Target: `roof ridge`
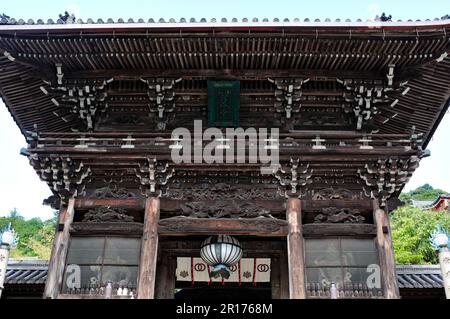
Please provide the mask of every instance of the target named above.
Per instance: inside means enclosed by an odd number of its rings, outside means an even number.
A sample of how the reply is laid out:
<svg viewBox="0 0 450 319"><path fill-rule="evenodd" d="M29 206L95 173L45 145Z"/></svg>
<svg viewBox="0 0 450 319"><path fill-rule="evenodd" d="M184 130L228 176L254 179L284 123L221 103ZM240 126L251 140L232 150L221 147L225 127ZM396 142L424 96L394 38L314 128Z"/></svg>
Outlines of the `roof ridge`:
<svg viewBox="0 0 450 319"><path fill-rule="evenodd" d="M333 19L329 18L304 18L303 20L297 17L293 18L259 18L255 17L250 19L245 17L240 19L236 18L198 18L200 19L192 18L181 18L177 19L173 18L160 18L158 19L150 18L146 20L142 18L135 19L131 18L126 19L122 18L115 19L111 18L104 19L100 18L96 20L89 18L82 19L82 18L69 17L65 19L47 19L47 22L43 19L17 19L4 15L0 15L0 25L42 25L65 24L131 24L129 23L138 24L153 23L157 24L165 23L172 24L195 23L219 23L217 24L227 23L231 24L236 23L269 23L277 23L281 24L286 23L367 23L385 24L396 23L426 22L450 20L450 15L445 15L440 18L426 19L414 19L380 20L380 18L350 19L337 18Z"/></svg>

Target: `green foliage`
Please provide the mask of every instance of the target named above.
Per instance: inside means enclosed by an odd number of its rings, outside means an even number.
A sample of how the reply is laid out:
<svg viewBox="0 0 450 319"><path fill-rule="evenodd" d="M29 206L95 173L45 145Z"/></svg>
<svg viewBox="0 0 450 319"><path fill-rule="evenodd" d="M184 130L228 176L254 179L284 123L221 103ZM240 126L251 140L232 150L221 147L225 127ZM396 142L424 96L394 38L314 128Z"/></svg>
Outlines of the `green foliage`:
<svg viewBox="0 0 450 319"><path fill-rule="evenodd" d="M11 251L11 258L20 259L32 258L43 259L49 259L51 251L53 237L54 235L56 223L56 218L44 221L38 218L34 218L26 221L14 208L7 217L0 217L0 229L2 229L10 223L19 236L19 241L17 249Z"/></svg>
<svg viewBox="0 0 450 319"><path fill-rule="evenodd" d="M430 233L433 231L437 224L440 224L447 229L450 229L450 214L443 212L425 211L409 206L404 206L394 211L391 216L391 224L393 245L397 264L437 264L438 260L437 255L432 248L429 242Z"/></svg>
<svg viewBox="0 0 450 319"><path fill-rule="evenodd" d="M427 184L424 184L416 189L411 191L407 193L402 193L399 198L402 201L406 204L410 205L412 204L412 200L427 201L433 201L437 199L439 195L447 194L447 192L443 190L439 189L434 189L431 185Z"/></svg>

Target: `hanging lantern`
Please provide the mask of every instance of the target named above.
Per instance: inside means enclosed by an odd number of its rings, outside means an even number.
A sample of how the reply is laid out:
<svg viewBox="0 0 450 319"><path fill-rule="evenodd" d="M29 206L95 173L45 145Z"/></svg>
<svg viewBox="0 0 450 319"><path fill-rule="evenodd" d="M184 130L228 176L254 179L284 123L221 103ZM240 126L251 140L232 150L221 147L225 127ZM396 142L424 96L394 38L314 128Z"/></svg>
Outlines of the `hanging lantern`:
<svg viewBox="0 0 450 319"><path fill-rule="evenodd" d="M242 249L240 243L233 237L226 235L218 235L216 236L212 236L206 239L201 246L200 255L203 260L209 265L213 267L213 270L209 274L211 278L217 278L220 276L225 279L230 278L230 272L229 268L237 263L242 257Z"/></svg>

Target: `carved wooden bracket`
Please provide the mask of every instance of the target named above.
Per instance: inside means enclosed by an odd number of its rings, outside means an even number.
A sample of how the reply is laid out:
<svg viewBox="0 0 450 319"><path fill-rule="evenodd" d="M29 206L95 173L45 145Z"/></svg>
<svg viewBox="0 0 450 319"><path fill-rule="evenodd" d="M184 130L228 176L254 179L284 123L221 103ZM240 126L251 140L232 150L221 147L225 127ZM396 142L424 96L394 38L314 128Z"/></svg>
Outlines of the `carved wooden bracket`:
<svg viewBox="0 0 450 319"><path fill-rule="evenodd" d="M149 79L140 79L149 86L147 91L150 103L149 105L150 111L158 113L158 118L163 120L165 113L173 112L175 107L175 93L173 87L174 85L182 80L182 78L172 79L174 78L153 78Z"/></svg>
<svg viewBox="0 0 450 319"><path fill-rule="evenodd" d="M74 161L68 157L63 157L59 156L55 157L39 157L36 153L29 156L30 163L37 173L41 180L46 182L55 194L59 196L63 204L66 204L69 198L76 197L85 193L85 186L86 178L90 177L91 172L90 168L84 165L82 161Z"/></svg>
<svg viewBox="0 0 450 319"><path fill-rule="evenodd" d="M141 193L145 196L161 196L162 192L161 188L165 186L173 175L175 171L172 167L170 170L168 162L164 164L159 162L154 158L147 158L147 163L143 165L139 163L139 169L135 169L135 175L139 178L141 186Z"/></svg>
<svg viewBox="0 0 450 319"><path fill-rule="evenodd" d="M97 115L107 109L108 105L106 100L107 98L106 86L114 80L113 78L107 79L81 80L65 80L61 64L56 64L56 83L49 81L44 81L45 85L40 87L43 94L52 96L51 100L55 105L64 109L53 113L67 122L71 116L70 114L75 115L78 119L82 121L86 128L90 131L94 129L94 123Z"/></svg>
<svg viewBox="0 0 450 319"><path fill-rule="evenodd" d="M369 188L363 188L367 195L374 199L379 199L381 208L386 206L386 201L395 193L401 190L403 186L410 178L415 169L419 166L420 156L411 156L411 158L406 160L400 159L381 159L371 164L366 164L363 169L359 169L357 174Z"/></svg>
<svg viewBox="0 0 450 319"><path fill-rule="evenodd" d="M275 101L274 106L277 112L285 113L287 119L291 118L292 113L296 113L300 111L301 107L302 85L310 80L309 78L299 79L301 78L285 79L271 79L267 79L276 86L275 93Z"/></svg>
<svg viewBox="0 0 450 319"><path fill-rule="evenodd" d="M372 119L373 115L379 114L379 106L383 104L387 104L393 107L399 102L395 95L400 93L404 95L409 91L409 87L405 87L408 81L395 83L394 80L394 65L390 64L385 81L362 80L346 79L342 80L337 78L337 82L341 83L344 87L344 98L346 102L350 103L350 106L345 105L343 110L347 113L353 113L356 119L356 129L361 130L365 123Z"/></svg>
<svg viewBox="0 0 450 319"><path fill-rule="evenodd" d="M275 178L279 181L280 185L286 188L284 194L286 197L291 196L300 196L300 188L312 183L312 176L313 170L309 168L309 164L305 165L299 165L299 159L295 159L295 160L291 158L289 166L285 168L281 167L273 174Z"/></svg>

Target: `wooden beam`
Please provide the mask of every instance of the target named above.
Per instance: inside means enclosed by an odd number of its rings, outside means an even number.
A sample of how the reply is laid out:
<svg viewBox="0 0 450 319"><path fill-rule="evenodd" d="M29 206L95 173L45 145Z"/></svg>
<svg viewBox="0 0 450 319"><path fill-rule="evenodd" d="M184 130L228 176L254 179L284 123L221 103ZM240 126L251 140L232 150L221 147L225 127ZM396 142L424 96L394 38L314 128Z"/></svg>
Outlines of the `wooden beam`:
<svg viewBox="0 0 450 319"><path fill-rule="evenodd" d="M335 207L339 209L347 208L348 209L357 209L360 211L365 211L370 212L372 209L372 201L369 199L356 199L350 200L336 199L331 200L302 200L302 213L314 213L321 212L323 208Z"/></svg>
<svg viewBox="0 0 450 319"><path fill-rule="evenodd" d="M160 220L158 232L160 236L197 236L223 234L232 235L270 237L283 237L287 235L287 221L271 218L244 218L240 219L212 218L207 219L186 217L173 217Z"/></svg>
<svg viewBox="0 0 450 319"><path fill-rule="evenodd" d="M158 246L158 224L160 213L160 199L155 197L151 197L146 200L145 209L144 229L142 237L141 252L137 293L137 299L153 299L154 297L156 270Z"/></svg>
<svg viewBox="0 0 450 319"><path fill-rule="evenodd" d="M301 201L297 198L289 197L287 204L287 210L286 215L288 223L287 247L288 253L289 279L289 293L290 299L305 299L306 295L305 286L305 273L304 248L302 230L301 207Z"/></svg>
<svg viewBox="0 0 450 319"><path fill-rule="evenodd" d="M377 198L373 202L373 208L374 220L377 232L376 243L379 254L379 261L381 270L383 293L386 299L399 299L400 297L397 281L395 258L393 250L390 225L387 210L380 208Z"/></svg>
<svg viewBox="0 0 450 319"><path fill-rule="evenodd" d="M145 201L141 199L76 199L75 204L75 209L90 209L101 206L119 207L129 209L144 209L145 205Z"/></svg>
<svg viewBox="0 0 450 319"><path fill-rule="evenodd" d="M330 80L335 82L336 78L347 79L385 80L386 74L381 72L373 71L334 70L324 69L310 70L312 69L216 69L96 69L98 70L65 72L65 78L69 79L108 78L113 78L116 80L138 80L142 78L164 77L171 78L181 78L186 80L210 78L232 80L266 80L270 78L309 78L312 80Z"/></svg>
<svg viewBox="0 0 450 319"><path fill-rule="evenodd" d="M74 215L74 205L75 199L69 199L67 207L63 207L60 212L52 249L51 255L49 263L46 284L44 292L44 298L51 299L57 298L62 286L64 267L68 250L70 235L69 231Z"/></svg>
<svg viewBox="0 0 450 319"><path fill-rule="evenodd" d="M359 235L374 236L378 233L375 225L371 224L355 224L345 223L347 224L319 223L307 224L303 225L303 237L326 236L340 236L338 235L352 236Z"/></svg>
<svg viewBox="0 0 450 319"><path fill-rule="evenodd" d="M143 232L143 223L131 222L124 223L122 222L103 222L99 223L95 222L73 222L70 228L70 234L76 233L78 235L103 235L106 233L113 235L117 235L131 237L141 237Z"/></svg>

